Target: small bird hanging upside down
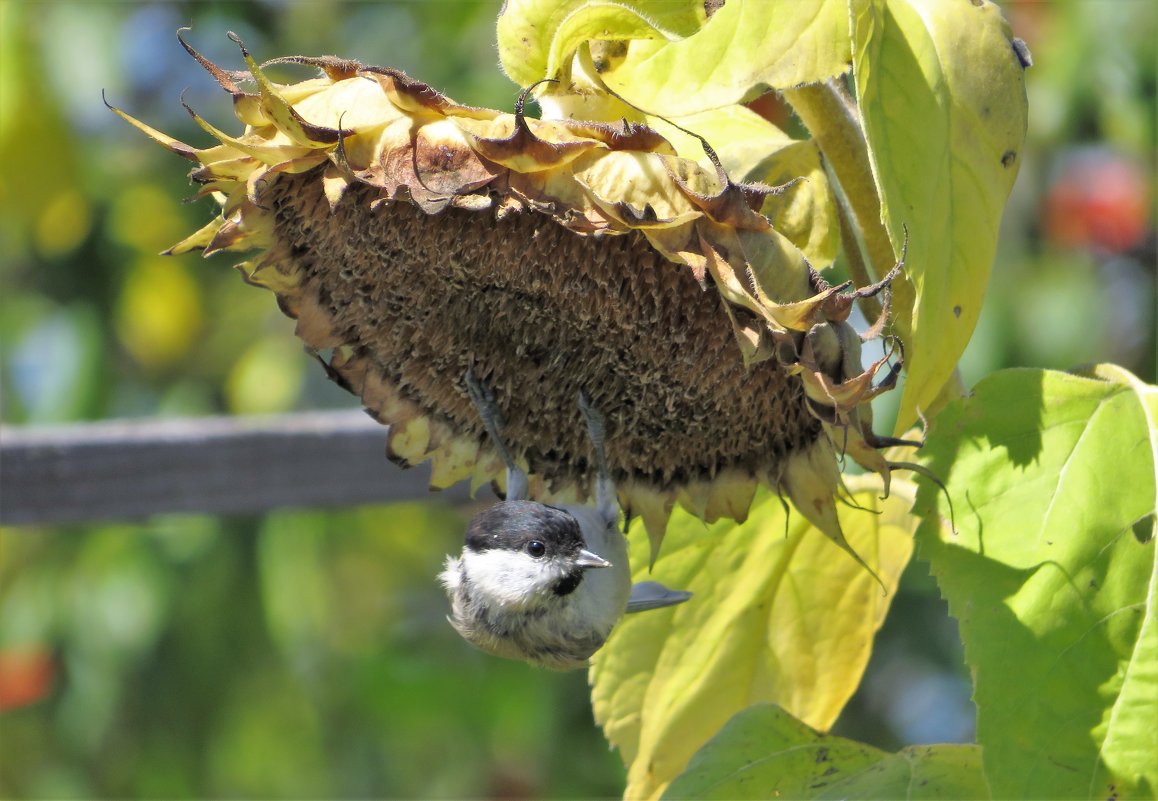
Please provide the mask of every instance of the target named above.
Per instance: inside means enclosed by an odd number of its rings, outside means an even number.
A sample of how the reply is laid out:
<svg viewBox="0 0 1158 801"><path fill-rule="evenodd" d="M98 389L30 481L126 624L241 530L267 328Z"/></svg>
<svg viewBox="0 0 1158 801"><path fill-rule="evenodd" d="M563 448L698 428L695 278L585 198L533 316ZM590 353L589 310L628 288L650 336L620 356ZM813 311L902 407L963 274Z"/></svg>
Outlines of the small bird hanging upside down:
<svg viewBox="0 0 1158 801"><path fill-rule="evenodd" d="M453 607L449 620L466 641L489 653L559 670L582 669L624 613L665 607L689 600L691 593L670 590L655 581L632 584L626 539L619 526L619 508L615 488L608 471L604 449L605 426L603 418L582 393L578 400L593 448L597 470L594 506L574 505L552 506L527 499L529 478L516 464L500 435L500 418L492 397L468 371L465 387L507 469L507 497L479 514L467 526L461 557L448 556L440 577Z"/></svg>

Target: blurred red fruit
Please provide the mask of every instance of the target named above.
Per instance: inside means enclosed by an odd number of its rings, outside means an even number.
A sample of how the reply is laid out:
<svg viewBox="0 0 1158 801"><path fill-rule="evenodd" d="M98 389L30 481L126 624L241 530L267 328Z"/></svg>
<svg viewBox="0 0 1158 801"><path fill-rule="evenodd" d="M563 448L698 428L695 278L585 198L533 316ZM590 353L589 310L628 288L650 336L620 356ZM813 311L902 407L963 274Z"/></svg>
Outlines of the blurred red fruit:
<svg viewBox="0 0 1158 801"><path fill-rule="evenodd" d="M0 650L0 712L32 704L44 698L50 690L56 673L53 657L48 649L33 646L16 649Z"/></svg>
<svg viewBox="0 0 1158 801"><path fill-rule="evenodd" d="M1149 230L1150 186L1143 168L1126 157L1101 149L1074 152L1063 158L1061 167L1046 193L1043 211L1043 225L1045 236L1055 244L1066 247L1093 247L1116 253L1127 251L1141 244Z"/></svg>

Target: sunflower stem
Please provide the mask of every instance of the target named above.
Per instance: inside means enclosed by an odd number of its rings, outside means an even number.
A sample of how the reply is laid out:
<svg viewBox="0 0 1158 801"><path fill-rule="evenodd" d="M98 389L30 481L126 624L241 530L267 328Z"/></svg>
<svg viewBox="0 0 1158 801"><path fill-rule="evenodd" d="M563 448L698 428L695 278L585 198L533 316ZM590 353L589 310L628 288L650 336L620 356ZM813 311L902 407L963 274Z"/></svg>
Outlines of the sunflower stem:
<svg viewBox="0 0 1158 801"><path fill-rule="evenodd" d="M813 136L836 177L847 200L852 217L864 243L870 267L876 280L883 277L895 263L896 255L881 217L881 209L870 165L867 145L856 106L835 80L784 91L784 95ZM866 275L865 283L873 283Z"/></svg>

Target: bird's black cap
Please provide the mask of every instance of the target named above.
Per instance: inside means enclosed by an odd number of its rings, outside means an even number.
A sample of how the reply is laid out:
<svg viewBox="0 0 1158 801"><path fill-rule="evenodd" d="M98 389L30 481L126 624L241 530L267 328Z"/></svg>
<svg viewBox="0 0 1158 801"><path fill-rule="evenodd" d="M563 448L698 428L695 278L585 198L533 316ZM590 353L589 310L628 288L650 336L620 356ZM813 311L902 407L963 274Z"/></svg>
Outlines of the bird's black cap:
<svg viewBox="0 0 1158 801"><path fill-rule="evenodd" d="M545 547L545 556L575 555L585 546L578 520L568 512L533 501L511 500L497 503L476 515L468 526L465 535L465 548L477 552L495 549L522 550L532 541L540 541Z"/></svg>

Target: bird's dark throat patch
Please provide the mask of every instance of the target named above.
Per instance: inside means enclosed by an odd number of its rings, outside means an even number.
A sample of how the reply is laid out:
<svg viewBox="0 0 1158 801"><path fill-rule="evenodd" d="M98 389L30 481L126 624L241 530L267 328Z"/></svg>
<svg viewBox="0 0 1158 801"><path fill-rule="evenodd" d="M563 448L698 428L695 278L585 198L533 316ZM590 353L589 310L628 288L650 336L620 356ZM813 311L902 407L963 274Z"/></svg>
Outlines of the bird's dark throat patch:
<svg viewBox="0 0 1158 801"><path fill-rule="evenodd" d="M584 568L576 568L569 573L563 578L558 581L552 588L553 593L559 597L564 597L569 595L577 589L583 580L584 572Z"/></svg>

